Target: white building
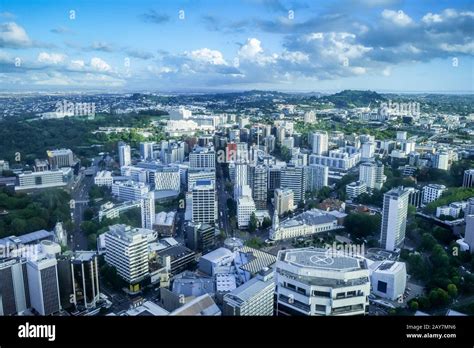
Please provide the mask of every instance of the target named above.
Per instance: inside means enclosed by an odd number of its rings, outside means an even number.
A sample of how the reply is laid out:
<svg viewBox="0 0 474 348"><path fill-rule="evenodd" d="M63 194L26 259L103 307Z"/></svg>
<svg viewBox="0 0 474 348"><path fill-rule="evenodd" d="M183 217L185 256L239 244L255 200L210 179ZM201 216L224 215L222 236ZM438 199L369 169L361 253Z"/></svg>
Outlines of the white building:
<svg viewBox="0 0 474 348"><path fill-rule="evenodd" d="M98 186L104 186L111 187L114 181L112 176L112 172L103 170L101 171L99 171L94 178L94 184Z"/></svg>
<svg viewBox="0 0 474 348"><path fill-rule="evenodd" d="M215 170L210 169L206 170L201 170L189 169L187 173L187 187L189 192L193 190L192 189L197 180L210 180L214 182L216 181L216 175Z"/></svg>
<svg viewBox="0 0 474 348"><path fill-rule="evenodd" d="M296 205L304 201L305 197L304 197L306 189L306 178L305 167L301 166L296 166L292 164L288 164L287 167L281 170L281 175L280 188L285 188L293 190L294 196L294 202Z"/></svg>
<svg viewBox="0 0 474 348"><path fill-rule="evenodd" d="M155 189L158 191L163 190L167 190L180 191L180 187L181 181L179 167L161 167L156 170L155 175Z"/></svg>
<svg viewBox="0 0 474 348"><path fill-rule="evenodd" d="M371 273L370 279L372 286L372 293L376 295L393 301L398 299L404 294L406 286L406 279L407 277L406 266L404 262L399 262L386 260L384 261L376 261L369 266Z"/></svg>
<svg viewBox="0 0 474 348"><path fill-rule="evenodd" d="M428 204L440 198L443 193L447 189L446 186L438 184L430 184L423 187L423 196L422 201L424 204Z"/></svg>
<svg viewBox="0 0 474 348"><path fill-rule="evenodd" d="M367 184L363 181L356 181L346 185L346 192L347 196L349 199L353 199L357 197L362 194L367 192Z"/></svg>
<svg viewBox="0 0 474 348"><path fill-rule="evenodd" d="M294 205L294 195L292 190L290 189L275 189L274 198L274 202L275 210L280 217L283 214L294 210L295 206Z"/></svg>
<svg viewBox="0 0 474 348"><path fill-rule="evenodd" d="M323 165L312 164L305 167L306 175L306 191L312 191L319 190L325 186L328 186L328 182L329 168Z"/></svg>
<svg viewBox="0 0 474 348"><path fill-rule="evenodd" d="M276 267L276 283L277 309L279 315L345 316L352 315L364 315L368 313L370 288L369 270L365 259L358 256L347 256L343 254L331 253L324 249L310 248L282 250L278 252Z"/></svg>
<svg viewBox="0 0 474 348"><path fill-rule="evenodd" d="M403 243L405 238L406 224L409 197L410 191L403 187L399 187L391 190L384 194L381 229L381 246L387 250L394 251L400 247Z"/></svg>
<svg viewBox="0 0 474 348"><path fill-rule="evenodd" d="M120 200L125 201L136 201L141 200L142 197L149 192L149 188L146 184L139 182L135 182L131 180L123 182L114 182L112 185L112 194Z"/></svg>
<svg viewBox="0 0 474 348"><path fill-rule="evenodd" d="M155 203L154 194L153 192L149 192L142 197L141 202L141 224L142 228L151 229L153 229L153 227L155 220Z"/></svg>
<svg viewBox="0 0 474 348"><path fill-rule="evenodd" d="M309 164L316 164L328 166L330 170L339 170L346 171L357 165L359 163L361 156L361 152L353 152L351 153L347 152L345 148L338 148L340 149L330 150L328 155L321 155L313 154L309 156Z"/></svg>
<svg viewBox="0 0 474 348"><path fill-rule="evenodd" d="M106 248L105 257L106 262L117 269L117 273L125 280L131 284L134 284L142 280L149 275L148 254L148 236L136 229L132 229L128 226L122 225L109 226L109 230L105 234L105 244Z"/></svg>
<svg viewBox="0 0 474 348"><path fill-rule="evenodd" d="M131 164L131 150L130 146L122 142L121 141L118 145L119 161L120 167L125 166L127 166Z"/></svg>
<svg viewBox="0 0 474 348"><path fill-rule="evenodd" d="M149 183L149 178L150 172L146 168L135 166L129 165L127 165L120 168L122 176L127 177L131 180L138 182L145 183Z"/></svg>
<svg viewBox="0 0 474 348"><path fill-rule="evenodd" d="M439 169L443 170L447 170L450 168L449 153L444 151L443 151L436 153L434 159L433 167Z"/></svg>
<svg viewBox="0 0 474 348"><path fill-rule="evenodd" d="M195 147L193 151L189 155L190 168L197 169L215 169L215 161L216 161L214 148L211 146L207 147Z"/></svg>
<svg viewBox="0 0 474 348"><path fill-rule="evenodd" d="M375 153L375 143L373 142L365 142L367 143L363 143L361 147L361 159L364 160L368 160L373 158Z"/></svg>
<svg viewBox="0 0 474 348"><path fill-rule="evenodd" d="M318 155L326 155L328 151L328 136L327 132L316 132L312 134L312 153Z"/></svg>
<svg viewBox="0 0 474 348"><path fill-rule="evenodd" d="M192 190L192 221L195 223L208 223L213 224L217 219L217 202L215 188L215 183L210 180L197 180Z"/></svg>
<svg viewBox="0 0 474 348"><path fill-rule="evenodd" d="M380 162L365 162L360 164L359 169L359 181L365 182L368 189L375 189L380 190L386 180L386 176L384 174L384 165Z"/></svg>
<svg viewBox="0 0 474 348"><path fill-rule="evenodd" d="M73 177L73 172L72 168L68 167L58 169L36 172L26 171L18 175L18 179L19 185L15 187L15 191L29 190L44 189L52 188L63 187L67 186L72 181Z"/></svg>
<svg viewBox="0 0 474 348"><path fill-rule="evenodd" d="M469 245L469 248L472 255L474 252L474 215L466 215L465 220L466 221L465 232L464 242Z"/></svg>
<svg viewBox="0 0 474 348"><path fill-rule="evenodd" d="M274 297L275 285L273 269L266 269L261 272L255 277L232 291L224 296L223 316L272 316L274 312Z"/></svg>
<svg viewBox="0 0 474 348"><path fill-rule="evenodd" d="M273 225L268 236L272 240L282 240L307 236L318 233L330 231L339 228L337 221L337 218L332 215L317 209L311 209L313 210L306 211L298 215L291 219L279 223L278 218L275 214L274 217Z"/></svg>
<svg viewBox="0 0 474 348"><path fill-rule="evenodd" d="M243 196L238 199L237 204L237 216L238 228L240 229L244 229L248 227L249 225L250 219L252 214L255 213L256 209L255 204L251 196Z"/></svg>
<svg viewBox="0 0 474 348"><path fill-rule="evenodd" d="M143 160L151 160L155 157L154 156L153 152L154 142L140 142L139 146L140 148L140 155Z"/></svg>

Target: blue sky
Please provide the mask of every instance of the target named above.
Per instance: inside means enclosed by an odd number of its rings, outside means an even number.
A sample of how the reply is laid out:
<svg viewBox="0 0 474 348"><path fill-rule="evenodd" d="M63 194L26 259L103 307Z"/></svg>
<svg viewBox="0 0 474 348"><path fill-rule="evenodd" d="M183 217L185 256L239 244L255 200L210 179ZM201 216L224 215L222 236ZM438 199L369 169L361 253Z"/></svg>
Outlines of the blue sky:
<svg viewBox="0 0 474 348"><path fill-rule="evenodd" d="M48 1L44 0L28 1L2 0L0 7L0 89L4 91L67 90L149 91L269 89L287 91L338 91L344 89L370 89L380 91L420 92L427 91L454 92L473 92L474 10L472 1L453 1L351 0L339 1L253 0L231 1L205 0L133 1Z"/></svg>

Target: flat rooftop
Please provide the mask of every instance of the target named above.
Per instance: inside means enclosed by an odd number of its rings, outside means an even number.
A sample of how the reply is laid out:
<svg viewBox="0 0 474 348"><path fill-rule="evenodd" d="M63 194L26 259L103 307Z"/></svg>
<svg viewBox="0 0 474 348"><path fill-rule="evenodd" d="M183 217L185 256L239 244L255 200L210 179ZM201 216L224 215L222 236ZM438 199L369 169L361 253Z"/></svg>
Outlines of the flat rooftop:
<svg viewBox="0 0 474 348"><path fill-rule="evenodd" d="M359 258L344 255L336 252L332 252L325 249L309 248L304 248L302 249L285 250L279 252L278 259L287 263L304 268L308 268L324 270L353 270L362 269Z"/></svg>

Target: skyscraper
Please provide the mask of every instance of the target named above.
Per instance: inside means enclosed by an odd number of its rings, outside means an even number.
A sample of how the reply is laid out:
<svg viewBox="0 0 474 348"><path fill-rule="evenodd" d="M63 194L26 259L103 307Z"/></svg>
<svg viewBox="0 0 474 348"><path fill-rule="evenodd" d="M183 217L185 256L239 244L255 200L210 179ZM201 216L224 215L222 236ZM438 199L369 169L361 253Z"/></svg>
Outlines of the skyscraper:
<svg viewBox="0 0 474 348"><path fill-rule="evenodd" d="M140 155L143 160L149 160L153 159L153 150L154 142L141 142L140 145Z"/></svg>
<svg viewBox="0 0 474 348"><path fill-rule="evenodd" d="M208 223L212 224L216 221L217 217L217 205L215 189L215 185L213 181L209 180L197 180L193 187L192 192L192 221L195 223Z"/></svg>
<svg viewBox="0 0 474 348"><path fill-rule="evenodd" d="M281 174L281 188L287 188L293 190L294 196L294 202L297 206L299 203L304 201L304 197L306 185L305 176L305 171L303 166L297 166L290 163L286 168L282 169Z"/></svg>
<svg viewBox="0 0 474 348"><path fill-rule="evenodd" d="M95 308L96 304L100 297L99 274L97 253L92 251L77 251L71 259L71 268L72 284L73 302L76 307L91 308Z"/></svg>
<svg viewBox="0 0 474 348"><path fill-rule="evenodd" d="M263 210L267 208L267 170L265 166L262 165L250 166L251 176L252 180L251 180L250 184L252 191L252 196L257 210Z"/></svg>
<svg viewBox="0 0 474 348"><path fill-rule="evenodd" d="M387 250L393 251L398 248L403 244L405 237L407 212L408 208L408 203L410 191L403 187L399 187L391 190L384 194L381 229L381 246Z"/></svg>
<svg viewBox="0 0 474 348"><path fill-rule="evenodd" d="M323 187L328 185L328 176L329 172L328 167L323 165L312 164L305 167L306 175L306 191L310 191L319 190Z"/></svg>
<svg viewBox="0 0 474 348"><path fill-rule="evenodd" d="M153 226L155 219L155 205L154 192L148 192L142 197L141 202L141 224L142 228L151 229L153 228Z"/></svg>
<svg viewBox="0 0 474 348"><path fill-rule="evenodd" d="M322 155L326 155L328 151L328 136L327 132L317 132L312 134L312 152L313 154Z"/></svg>
<svg viewBox="0 0 474 348"><path fill-rule="evenodd" d="M30 307L30 302L26 264L26 260L18 258L13 259L4 259L0 261L0 315L4 315L4 316L17 314L25 310Z"/></svg>
<svg viewBox="0 0 474 348"><path fill-rule="evenodd" d="M365 162L360 164L359 169L359 181L366 183L368 189L376 189L380 190L382 187L385 180L384 171L384 166L381 162L377 161L378 162Z"/></svg>
<svg viewBox="0 0 474 348"><path fill-rule="evenodd" d="M61 308L57 267L57 262L56 258L46 258L35 261L33 260L28 261L27 266L28 282L31 304L32 308L41 315L48 315L59 312Z"/></svg>
<svg viewBox="0 0 474 348"><path fill-rule="evenodd" d="M470 187L474 187L474 169L468 169L464 171L463 182L463 187L467 187L466 188Z"/></svg>
<svg viewBox="0 0 474 348"><path fill-rule="evenodd" d="M126 144L123 142L119 142L118 147L119 159L120 167L125 166L127 166L131 164L131 151L130 146Z"/></svg>

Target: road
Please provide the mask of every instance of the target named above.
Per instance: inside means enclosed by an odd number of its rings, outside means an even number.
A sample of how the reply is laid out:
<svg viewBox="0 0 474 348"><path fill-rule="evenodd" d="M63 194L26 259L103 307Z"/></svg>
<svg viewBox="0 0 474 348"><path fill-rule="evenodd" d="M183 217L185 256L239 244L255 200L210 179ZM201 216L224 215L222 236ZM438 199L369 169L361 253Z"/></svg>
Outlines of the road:
<svg viewBox="0 0 474 348"><path fill-rule="evenodd" d="M80 228L80 226L83 220L83 214L88 205L89 199L89 191L94 182L93 176L85 176L83 170L79 174L77 182L74 186L74 188L71 193L72 200L74 200L74 207L72 210L72 214L74 225L74 229L70 237L69 244L71 250L88 250L88 240ZM98 163L101 158L100 156L93 159L92 168L97 172Z"/></svg>

